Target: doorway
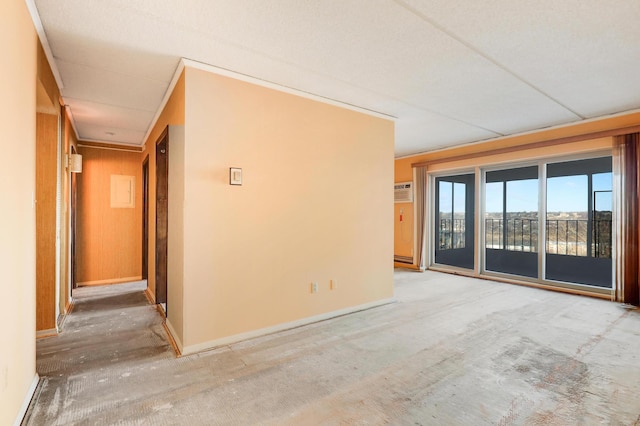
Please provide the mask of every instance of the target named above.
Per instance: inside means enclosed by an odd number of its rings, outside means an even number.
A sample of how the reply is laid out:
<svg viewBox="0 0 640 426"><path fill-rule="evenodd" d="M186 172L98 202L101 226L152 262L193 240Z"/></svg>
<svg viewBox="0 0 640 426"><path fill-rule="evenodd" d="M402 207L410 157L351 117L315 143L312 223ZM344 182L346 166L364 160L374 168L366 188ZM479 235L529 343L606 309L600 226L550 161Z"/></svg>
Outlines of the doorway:
<svg viewBox="0 0 640 426"><path fill-rule="evenodd" d="M485 233L485 270L533 278L538 278L538 236L539 230L538 209L538 166L523 167L487 172L485 182L485 215L484 219Z"/></svg>
<svg viewBox="0 0 640 426"><path fill-rule="evenodd" d="M469 269L474 269L474 214L475 174L464 174L455 176L437 177L435 183L435 263Z"/></svg>
<svg viewBox="0 0 640 426"><path fill-rule="evenodd" d="M160 137L156 145L156 255L155 259L156 281L156 303L162 304L165 310L165 315L167 312L167 261L168 247L167 243L168 229L168 162L169 148L168 127Z"/></svg>
<svg viewBox="0 0 640 426"><path fill-rule="evenodd" d="M602 157L589 159L547 164L546 197L546 279L554 281L569 282L607 288L612 288L612 247L613 239L612 216L613 207L612 186L612 157Z"/></svg>

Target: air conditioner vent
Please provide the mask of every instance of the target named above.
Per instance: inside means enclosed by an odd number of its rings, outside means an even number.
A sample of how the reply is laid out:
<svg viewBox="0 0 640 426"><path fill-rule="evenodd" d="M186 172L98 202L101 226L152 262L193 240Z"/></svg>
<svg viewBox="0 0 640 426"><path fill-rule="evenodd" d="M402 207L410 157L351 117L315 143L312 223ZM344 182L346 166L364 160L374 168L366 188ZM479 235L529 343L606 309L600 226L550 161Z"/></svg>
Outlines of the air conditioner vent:
<svg viewBox="0 0 640 426"><path fill-rule="evenodd" d="M403 182L394 184L394 197L395 203L413 203L413 186L412 182Z"/></svg>

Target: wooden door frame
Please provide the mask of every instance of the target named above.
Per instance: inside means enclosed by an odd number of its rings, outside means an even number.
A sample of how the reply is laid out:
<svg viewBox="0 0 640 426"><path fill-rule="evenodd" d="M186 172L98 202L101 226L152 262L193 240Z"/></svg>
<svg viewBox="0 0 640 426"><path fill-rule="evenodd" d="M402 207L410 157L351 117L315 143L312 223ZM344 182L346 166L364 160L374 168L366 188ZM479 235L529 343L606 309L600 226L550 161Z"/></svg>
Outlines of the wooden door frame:
<svg viewBox="0 0 640 426"><path fill-rule="evenodd" d="M149 179L150 175L149 170L149 155L147 155L143 161L142 166L142 203L143 201L142 210L142 255L141 259L142 263L142 279L144 280L148 279L148 258L149 236Z"/></svg>
<svg viewBox="0 0 640 426"><path fill-rule="evenodd" d="M156 142L156 213L155 266L155 276L156 280L155 285L155 291L156 303L167 303L167 261L168 247L167 243L168 227L168 176L169 134L167 126Z"/></svg>

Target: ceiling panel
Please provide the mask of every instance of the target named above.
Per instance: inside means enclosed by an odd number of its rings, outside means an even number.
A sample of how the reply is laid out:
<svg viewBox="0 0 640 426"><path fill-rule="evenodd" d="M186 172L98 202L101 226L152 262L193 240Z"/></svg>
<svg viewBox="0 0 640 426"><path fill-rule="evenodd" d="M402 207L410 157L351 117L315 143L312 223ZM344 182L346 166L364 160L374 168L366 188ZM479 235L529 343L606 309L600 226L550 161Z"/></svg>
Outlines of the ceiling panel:
<svg viewBox="0 0 640 426"><path fill-rule="evenodd" d="M640 67L640 0L621 0L613 3L596 0L543 0L534 2L505 0L479 1L461 3L444 0L404 0L399 2L414 8L450 33L472 45L525 80L584 117L592 117L637 108L640 104L640 79L637 71Z"/></svg>
<svg viewBox="0 0 640 426"><path fill-rule="evenodd" d="M140 146L139 141L144 137L145 133L144 131L138 131L130 129L126 129L113 127L96 125L81 121L76 121L76 127L81 139L82 140L104 142L111 142L123 144ZM110 131L115 134L113 136L109 135Z"/></svg>
<svg viewBox="0 0 640 426"><path fill-rule="evenodd" d="M309 2L294 0L110 0L35 0L57 65L65 85L63 95L77 114L78 127L95 136L106 128L130 129L129 142L150 114L156 112L179 61L182 57L397 118L396 125L396 155L402 155L560 124L640 107L640 81L635 70L640 69L640 28L636 24L640 15L640 1L621 0L614 5L595 0L540 1L484 0L457 3L446 0L328 0ZM137 143L142 145L143 131Z"/></svg>
<svg viewBox="0 0 640 426"><path fill-rule="evenodd" d="M65 103L72 106L72 113L75 120L87 123L93 125L104 125L115 128L124 128L146 132L154 116L154 112L133 109L102 104L89 101L71 98L64 98Z"/></svg>
<svg viewBox="0 0 640 426"><path fill-rule="evenodd" d="M62 91L63 97L87 100L97 103L155 112L161 101L168 86L168 83L161 82L110 71L103 68L95 68L59 60L57 63L65 86Z"/></svg>
<svg viewBox="0 0 640 426"><path fill-rule="evenodd" d="M460 122L417 110L405 111L401 114L401 118L396 123L395 138L403 142L399 147L396 143L396 156L403 156L423 152L425 146L429 146L431 150L464 143L493 138L500 135Z"/></svg>

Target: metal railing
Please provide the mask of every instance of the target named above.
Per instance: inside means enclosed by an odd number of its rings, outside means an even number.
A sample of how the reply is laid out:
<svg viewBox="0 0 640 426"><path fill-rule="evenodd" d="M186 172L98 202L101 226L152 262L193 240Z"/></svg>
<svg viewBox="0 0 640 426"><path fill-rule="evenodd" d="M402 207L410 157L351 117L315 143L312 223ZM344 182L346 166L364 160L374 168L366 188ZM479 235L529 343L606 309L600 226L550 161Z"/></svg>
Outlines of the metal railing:
<svg viewBox="0 0 640 426"><path fill-rule="evenodd" d="M612 221L608 219L589 220L583 219L547 219L546 224L546 253L579 256L586 256L611 258L612 236ZM512 251L537 252L538 248L538 219L530 218L520 218L508 219L505 227L503 219L486 218L485 223L485 247L493 249L504 249ZM588 247L592 249L588 254ZM591 225L591 233L588 232Z"/></svg>
<svg viewBox="0 0 640 426"><path fill-rule="evenodd" d="M465 248L465 219L440 219L439 228L439 249L442 250Z"/></svg>

